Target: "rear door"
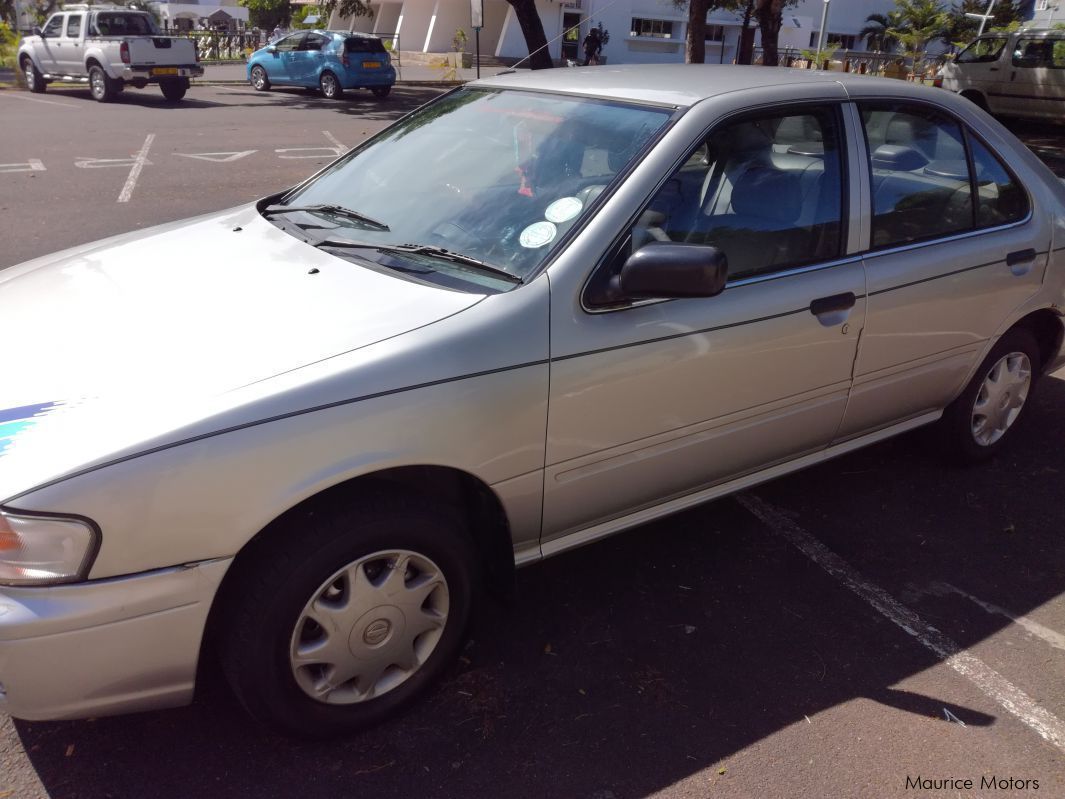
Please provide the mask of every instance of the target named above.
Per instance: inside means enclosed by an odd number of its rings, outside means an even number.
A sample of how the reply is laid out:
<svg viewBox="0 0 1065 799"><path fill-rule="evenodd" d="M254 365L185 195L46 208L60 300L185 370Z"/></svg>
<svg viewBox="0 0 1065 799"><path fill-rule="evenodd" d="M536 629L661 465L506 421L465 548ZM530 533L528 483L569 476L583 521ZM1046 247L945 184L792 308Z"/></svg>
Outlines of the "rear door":
<svg viewBox="0 0 1065 799"><path fill-rule="evenodd" d="M841 440L940 411L958 394L986 346L1012 312L1040 289L1052 233L1046 214L1034 214L1028 193L1006 165L1006 160L958 120L937 107L911 102L873 101L857 103L870 150L871 179L863 200L871 205L869 249L864 258L868 280L867 311L852 390L840 436Z"/></svg>
<svg viewBox="0 0 1065 799"><path fill-rule="evenodd" d="M83 13L71 13L67 15L62 35L57 42L57 62L60 72L69 75L78 75L85 72L82 45L82 29L85 22Z"/></svg>
<svg viewBox="0 0 1065 799"><path fill-rule="evenodd" d="M997 108L1002 114L1032 117L1045 116L1044 101L1041 97L1041 87L1046 84L1049 72L1045 57L1045 49L1047 42L1044 35L1020 35L1006 65L1007 75L997 93L998 102Z"/></svg>

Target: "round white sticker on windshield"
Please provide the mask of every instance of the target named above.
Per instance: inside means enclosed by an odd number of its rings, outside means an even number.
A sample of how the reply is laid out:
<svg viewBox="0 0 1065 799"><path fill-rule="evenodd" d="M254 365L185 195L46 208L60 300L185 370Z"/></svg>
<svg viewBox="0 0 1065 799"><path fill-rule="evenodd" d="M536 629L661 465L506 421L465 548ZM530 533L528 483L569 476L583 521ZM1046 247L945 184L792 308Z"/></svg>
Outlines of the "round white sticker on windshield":
<svg viewBox="0 0 1065 799"><path fill-rule="evenodd" d="M549 243L555 238L557 231L556 225L546 221L541 221L533 224L524 229L520 235L519 240L522 247L529 248L539 248Z"/></svg>
<svg viewBox="0 0 1065 799"><path fill-rule="evenodd" d="M545 212L545 218L550 222L557 224L561 224L569 221L576 217L582 210L583 204L579 198L570 196L561 198L551 203L547 208Z"/></svg>

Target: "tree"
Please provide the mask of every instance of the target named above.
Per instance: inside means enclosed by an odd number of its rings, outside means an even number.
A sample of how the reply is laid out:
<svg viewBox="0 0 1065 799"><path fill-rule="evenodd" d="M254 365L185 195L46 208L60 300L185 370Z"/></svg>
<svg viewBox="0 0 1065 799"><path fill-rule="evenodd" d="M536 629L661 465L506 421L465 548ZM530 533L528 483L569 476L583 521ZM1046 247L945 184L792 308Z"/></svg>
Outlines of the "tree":
<svg viewBox="0 0 1065 799"><path fill-rule="evenodd" d="M249 24L267 30L273 29L277 25L287 22L290 17L289 0L238 0L238 4L249 9Z"/></svg>
<svg viewBox="0 0 1065 799"><path fill-rule="evenodd" d="M733 11L738 10L743 0L674 0L674 6L680 10L687 6L688 12L688 20L685 51L685 63L705 63L705 45L706 19L709 14L716 10L726 10Z"/></svg>
<svg viewBox="0 0 1065 799"><path fill-rule="evenodd" d="M798 0L755 0L754 14L759 26L763 51L763 66L778 66L779 62L778 41L783 18L782 13L785 6L795 5Z"/></svg>
<svg viewBox="0 0 1065 799"><path fill-rule="evenodd" d="M896 0L899 27L889 28L887 32L902 44L907 54L913 58L913 73L919 72L928 44L937 39L946 39L950 24L950 15L938 0Z"/></svg>
<svg viewBox="0 0 1065 799"><path fill-rule="evenodd" d="M893 11L886 14L870 14L865 21L865 25L858 33L858 39L866 38L870 49L877 51L893 51L898 43L889 31L903 27L903 21L897 11Z"/></svg>
<svg viewBox="0 0 1065 799"><path fill-rule="evenodd" d="M755 0L743 0L743 7L744 11L743 16L736 62L740 64L750 65L753 60L754 30L751 27L751 22L754 15L755 7Z"/></svg>
<svg viewBox="0 0 1065 799"><path fill-rule="evenodd" d="M514 10L530 53L529 60L530 67L535 70L550 68L554 66L553 62L548 51L546 37L541 20L535 5L535 0L507 0Z"/></svg>
<svg viewBox="0 0 1065 799"><path fill-rule="evenodd" d="M946 35L946 41L956 47L963 47L975 38L980 26L980 20L964 16L968 13L983 15L987 8L987 0L961 0L961 2L950 11L950 19ZM1020 2L1013 0L998 0L992 12L992 17L984 26L985 31L1012 29L1019 25L1021 18Z"/></svg>

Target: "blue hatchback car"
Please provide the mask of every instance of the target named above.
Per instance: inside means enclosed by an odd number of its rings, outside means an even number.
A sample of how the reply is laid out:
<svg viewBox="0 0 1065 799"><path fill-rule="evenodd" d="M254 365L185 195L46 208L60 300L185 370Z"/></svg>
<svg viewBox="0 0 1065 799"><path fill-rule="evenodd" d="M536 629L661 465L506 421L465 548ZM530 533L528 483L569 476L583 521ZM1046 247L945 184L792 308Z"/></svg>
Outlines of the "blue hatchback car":
<svg viewBox="0 0 1065 799"><path fill-rule="evenodd" d="M379 38L361 34L314 30L297 32L278 40L250 55L247 66L249 83L258 91L267 91L274 85L288 85L319 89L327 99L339 99L346 89L367 88L378 98L387 97L397 77L387 51Z"/></svg>

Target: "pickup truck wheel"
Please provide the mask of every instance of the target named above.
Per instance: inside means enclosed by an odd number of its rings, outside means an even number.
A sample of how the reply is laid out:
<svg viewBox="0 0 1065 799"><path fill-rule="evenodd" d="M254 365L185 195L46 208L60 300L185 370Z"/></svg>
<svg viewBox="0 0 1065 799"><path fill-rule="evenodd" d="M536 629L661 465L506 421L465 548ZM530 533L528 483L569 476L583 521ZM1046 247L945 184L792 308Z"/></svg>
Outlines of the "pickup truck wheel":
<svg viewBox="0 0 1065 799"><path fill-rule="evenodd" d="M263 67L257 65L252 68L250 75L250 83L256 91L267 91L272 88L266 72Z"/></svg>
<svg viewBox="0 0 1065 799"><path fill-rule="evenodd" d="M383 99L388 97L391 90L391 86L381 86L379 87L372 87L371 90L374 96L379 99Z"/></svg>
<svg viewBox="0 0 1065 799"><path fill-rule="evenodd" d="M103 68L98 65L93 65L89 71L89 81L91 93L94 99L100 102L110 102L118 93L116 86L116 82L107 75Z"/></svg>
<svg viewBox="0 0 1065 799"><path fill-rule="evenodd" d="M170 102L176 102L181 100L185 95L189 87L189 80L186 76L185 77L169 78L160 80L160 88L166 100Z"/></svg>
<svg viewBox="0 0 1065 799"><path fill-rule="evenodd" d="M318 510L296 518L239 558L222 594L222 624L216 628L223 670L242 704L258 720L282 732L300 737L321 738L350 732L381 722L404 708L439 678L457 656L473 604L475 560L470 536L453 513L446 508L385 495L329 512Z"/></svg>
<svg viewBox="0 0 1065 799"><path fill-rule="evenodd" d="M322 94L327 99L333 100L340 99L343 95L343 89L338 79L332 72L326 71L321 74L319 83Z"/></svg>
<svg viewBox="0 0 1065 799"><path fill-rule="evenodd" d="M43 93L46 88L46 83L42 75L35 66L31 58L25 57L22 62L22 66L27 86L30 91L34 93Z"/></svg>

